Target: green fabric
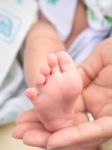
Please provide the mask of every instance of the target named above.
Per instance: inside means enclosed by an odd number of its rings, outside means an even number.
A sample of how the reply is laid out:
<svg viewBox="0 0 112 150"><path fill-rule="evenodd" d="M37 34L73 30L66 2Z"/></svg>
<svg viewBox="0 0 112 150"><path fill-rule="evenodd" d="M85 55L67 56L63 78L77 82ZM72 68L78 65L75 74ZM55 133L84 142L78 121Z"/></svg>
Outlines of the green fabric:
<svg viewBox="0 0 112 150"><path fill-rule="evenodd" d="M59 0L48 0L48 3L51 4L55 5Z"/></svg>

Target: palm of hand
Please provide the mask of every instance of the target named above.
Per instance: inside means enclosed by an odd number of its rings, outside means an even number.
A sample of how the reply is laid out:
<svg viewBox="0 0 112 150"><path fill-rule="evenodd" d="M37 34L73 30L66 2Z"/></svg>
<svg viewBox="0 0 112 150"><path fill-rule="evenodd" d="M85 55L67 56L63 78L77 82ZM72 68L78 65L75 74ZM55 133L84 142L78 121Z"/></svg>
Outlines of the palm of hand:
<svg viewBox="0 0 112 150"><path fill-rule="evenodd" d="M93 114L96 119L102 117L108 116L112 116L112 81L111 77L112 73L112 65L108 64L110 65L108 65L102 69L96 78L91 83L83 92L83 96L85 101L86 107L87 110Z"/></svg>
<svg viewBox="0 0 112 150"><path fill-rule="evenodd" d="M86 106L86 110L87 110L93 114L97 120L96 123L96 124L102 128L103 127L103 123L108 122L108 119L111 119L112 111L112 100L111 77L110 73L111 74L112 67L109 65L102 69L102 70L98 76L96 77L94 81L90 83L88 87L83 91L83 96ZM19 122L20 126L19 124L20 127L22 123L23 129L23 131L22 131L20 136L24 137L23 139L24 143L35 146L46 147L48 143L47 142L49 138L52 139L52 134L46 130L43 126L38 120L37 116L33 113L33 117L31 117L32 112L23 114L20 117ZM88 137L87 140L84 136L84 139L82 138L84 140L85 144L81 145L81 142L79 147L85 148L89 148L94 147L97 145L100 145L98 144L106 139L106 138L103 138L102 137L98 143L96 138L91 136L91 140L88 146ZM35 140L29 140L29 137L33 139L35 139L32 137L36 137ZM26 127L27 129L30 124L30 129L29 129L25 131L25 129ZM38 142L38 140L42 134L43 138L42 137L40 142L40 139ZM105 116L110 116L110 118L106 118ZM61 130L60 131L58 138L60 136ZM88 127L92 125L91 124L87 124L89 125ZM93 126L93 127L96 131L95 126ZM35 123L37 127L34 126ZM63 145L59 145L60 147ZM84 130L86 131L85 127ZM98 120L99 117L100 120ZM91 127L90 127L90 131L91 129ZM55 138L54 138L55 140L57 139ZM72 148L72 146L70 146L71 148ZM65 149L67 148L62 148ZM95 136L97 137L97 135ZM107 136L107 140L108 138ZM52 143L51 141L50 143ZM73 149L74 147L73 145ZM82 121L83 123L83 120ZM69 128L68 129L69 131ZM88 131L88 128L87 129ZM65 130L66 132L66 129ZM19 133L20 135L20 132ZM38 133L40 134L37 134ZM78 145L77 146L78 148Z"/></svg>

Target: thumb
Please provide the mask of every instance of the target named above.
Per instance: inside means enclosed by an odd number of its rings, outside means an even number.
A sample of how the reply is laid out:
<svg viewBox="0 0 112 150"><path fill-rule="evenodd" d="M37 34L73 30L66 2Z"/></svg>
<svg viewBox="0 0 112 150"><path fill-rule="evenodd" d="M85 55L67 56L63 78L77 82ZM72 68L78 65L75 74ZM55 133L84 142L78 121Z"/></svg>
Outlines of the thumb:
<svg viewBox="0 0 112 150"><path fill-rule="evenodd" d="M78 68L83 80L84 87L88 86L89 83L92 82L102 69L102 68L111 63L112 63L112 38L107 38L109 39L105 40L98 45L93 51L94 52L90 54L78 67Z"/></svg>

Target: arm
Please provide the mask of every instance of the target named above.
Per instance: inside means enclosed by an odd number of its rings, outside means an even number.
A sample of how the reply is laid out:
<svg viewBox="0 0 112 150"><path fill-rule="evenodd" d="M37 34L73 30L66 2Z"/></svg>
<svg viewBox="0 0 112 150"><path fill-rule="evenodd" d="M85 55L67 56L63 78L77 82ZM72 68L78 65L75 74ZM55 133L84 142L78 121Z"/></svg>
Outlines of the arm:
<svg viewBox="0 0 112 150"><path fill-rule="evenodd" d="M42 18L39 22L34 25L33 26L30 31L26 40L25 50L24 57L24 73L27 85L30 86L34 86L36 82L38 73L39 73L40 69L40 65L46 61L46 58L49 53L53 52L57 52L65 49L64 45L59 38L57 33L55 29L53 27L47 20Z"/></svg>

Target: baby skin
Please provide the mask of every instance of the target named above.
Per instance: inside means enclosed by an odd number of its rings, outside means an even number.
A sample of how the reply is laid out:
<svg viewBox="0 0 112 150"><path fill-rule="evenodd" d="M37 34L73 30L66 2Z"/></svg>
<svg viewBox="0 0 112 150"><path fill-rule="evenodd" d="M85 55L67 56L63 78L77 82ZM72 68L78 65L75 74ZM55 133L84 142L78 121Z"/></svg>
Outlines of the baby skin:
<svg viewBox="0 0 112 150"><path fill-rule="evenodd" d="M65 52L60 52L56 54L53 54L53 53L49 55L47 60L47 64L43 65L40 70L40 74L38 76L37 81L36 88L29 88L26 90L26 94L29 99L33 102L36 115L45 127L49 131L53 132L60 129L65 128L74 124L74 104L77 103L78 98L80 93L81 93L83 86L82 80L78 70L70 56ZM80 100L78 106L80 106L80 108L77 107L77 110L75 108L75 112L76 111L80 111L78 109L83 109L83 105L80 104Z"/></svg>

